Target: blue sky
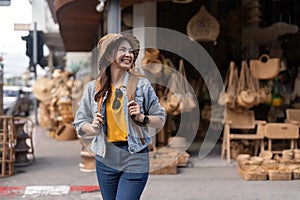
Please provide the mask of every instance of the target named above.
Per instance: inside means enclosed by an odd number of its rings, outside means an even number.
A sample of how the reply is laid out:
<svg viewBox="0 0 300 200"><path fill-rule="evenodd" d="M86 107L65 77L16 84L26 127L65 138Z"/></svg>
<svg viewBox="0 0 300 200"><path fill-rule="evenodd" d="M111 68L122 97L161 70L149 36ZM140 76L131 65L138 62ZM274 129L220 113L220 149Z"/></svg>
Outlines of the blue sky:
<svg viewBox="0 0 300 200"><path fill-rule="evenodd" d="M32 15L31 6L28 0L11 0L11 6L0 7L0 54L3 54L4 59L4 76L17 75L21 75L25 70L28 66L29 59L25 54L26 49L25 46L25 42L20 37L28 34L28 31L14 31L14 23L22 23L27 24L32 22Z"/></svg>

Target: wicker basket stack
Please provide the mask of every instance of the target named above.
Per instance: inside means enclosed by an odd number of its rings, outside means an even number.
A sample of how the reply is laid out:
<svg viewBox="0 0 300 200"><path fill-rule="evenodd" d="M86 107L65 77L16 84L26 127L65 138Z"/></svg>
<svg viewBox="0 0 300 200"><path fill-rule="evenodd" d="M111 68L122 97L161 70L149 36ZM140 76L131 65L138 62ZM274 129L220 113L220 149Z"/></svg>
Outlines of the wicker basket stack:
<svg viewBox="0 0 300 200"><path fill-rule="evenodd" d="M164 147L157 150L151 151L149 155L150 155L150 174L177 174L177 167L183 167L187 166L188 160L190 155L188 153L184 152L179 152L170 148L168 148Z"/></svg>
<svg viewBox="0 0 300 200"><path fill-rule="evenodd" d="M272 152L268 151L262 152L259 157L252 156L251 158L249 154L240 154L237 158L238 165L238 169L239 173L244 180L272 180L270 181L279 180L285 180L300 179L300 169L299 150L285 150L282 152L282 156L277 155L273 156Z"/></svg>

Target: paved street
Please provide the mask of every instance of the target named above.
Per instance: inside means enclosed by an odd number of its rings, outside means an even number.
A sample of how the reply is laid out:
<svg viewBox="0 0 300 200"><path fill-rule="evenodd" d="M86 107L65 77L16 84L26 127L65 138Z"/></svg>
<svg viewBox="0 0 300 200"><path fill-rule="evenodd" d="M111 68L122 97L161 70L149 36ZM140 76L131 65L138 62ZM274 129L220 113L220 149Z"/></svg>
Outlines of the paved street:
<svg viewBox="0 0 300 200"><path fill-rule="evenodd" d="M94 172L90 173L84 173L79 170L80 156L80 144L78 140L60 142L46 135L42 128L37 127L37 131L34 136L35 138L34 142L35 148L36 162L28 166L15 168L15 175L10 177L0 178L0 199L17 199L64 200L69 199L75 200L86 199L88 200L101 199L99 190L96 189L86 190L86 188L93 188L97 187L97 180ZM291 199L300 199L300 181L295 180L289 181L246 181L242 180L238 173L235 163L229 165L225 161L221 161L217 151L204 160L200 160L194 156L190 159L194 167L186 168L179 168L177 175L151 175L148 183L142 197L142 200L158 199L165 200L192 200L223 199L227 200L238 199L270 199L274 200ZM69 192L54 195L48 191L41 192L38 194L24 194L21 188L27 188L30 186L48 186L67 187ZM4 190L6 188L12 188L13 185L20 188L20 192ZM76 190L69 188L84 188Z"/></svg>

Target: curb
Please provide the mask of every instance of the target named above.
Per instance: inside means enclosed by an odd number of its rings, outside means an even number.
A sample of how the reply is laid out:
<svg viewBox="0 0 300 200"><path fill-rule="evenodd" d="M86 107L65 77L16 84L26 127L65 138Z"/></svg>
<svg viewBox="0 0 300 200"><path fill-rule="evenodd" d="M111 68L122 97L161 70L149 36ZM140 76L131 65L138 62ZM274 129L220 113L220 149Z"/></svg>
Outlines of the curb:
<svg viewBox="0 0 300 200"><path fill-rule="evenodd" d="M55 186L0 186L0 196L3 197L9 198L13 198L17 196L23 196L21 195L28 196L36 196L55 195L65 195L70 193L71 192L77 192L86 193L90 192L101 191L100 190L99 186L75 186L61 185L57 185Z"/></svg>

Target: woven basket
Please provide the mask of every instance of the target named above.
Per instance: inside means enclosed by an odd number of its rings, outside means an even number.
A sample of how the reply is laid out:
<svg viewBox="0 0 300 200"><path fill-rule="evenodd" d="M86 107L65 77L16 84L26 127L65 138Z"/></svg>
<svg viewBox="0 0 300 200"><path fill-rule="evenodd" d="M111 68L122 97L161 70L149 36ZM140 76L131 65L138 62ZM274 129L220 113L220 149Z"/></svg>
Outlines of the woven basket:
<svg viewBox="0 0 300 200"><path fill-rule="evenodd" d="M177 166L184 167L186 167L188 163L188 160L190 156L187 152L184 152L180 157L179 155L178 162Z"/></svg>
<svg viewBox="0 0 300 200"><path fill-rule="evenodd" d="M243 179L248 181L253 180L267 180L267 174L263 169L258 171L258 170L251 171L247 171L243 169L243 168L239 166L238 169L240 175Z"/></svg>
<svg viewBox="0 0 300 200"><path fill-rule="evenodd" d="M202 42L207 42L211 41L215 42L220 32L220 25L216 18L209 13L203 5L193 18L192 16L187 25L187 32L188 36L197 41Z"/></svg>
<svg viewBox="0 0 300 200"><path fill-rule="evenodd" d="M178 153L175 151L169 148L162 148L155 151L149 153L150 161L150 174L177 174L178 157Z"/></svg>
<svg viewBox="0 0 300 200"><path fill-rule="evenodd" d="M177 174L177 166L178 162L176 159L168 158L160 157L162 158L151 158L150 161L150 174Z"/></svg>
<svg viewBox="0 0 300 200"><path fill-rule="evenodd" d="M269 180L273 181L274 180L292 180L292 175L291 171L287 169L288 170L268 170L268 174Z"/></svg>
<svg viewBox="0 0 300 200"><path fill-rule="evenodd" d="M293 174L293 179L300 179L300 169L295 169L294 171L293 169L292 176Z"/></svg>
<svg viewBox="0 0 300 200"><path fill-rule="evenodd" d="M261 153L260 151L259 157L262 157L264 161L265 160L268 160L272 158L273 157L273 153L270 151L262 151Z"/></svg>

